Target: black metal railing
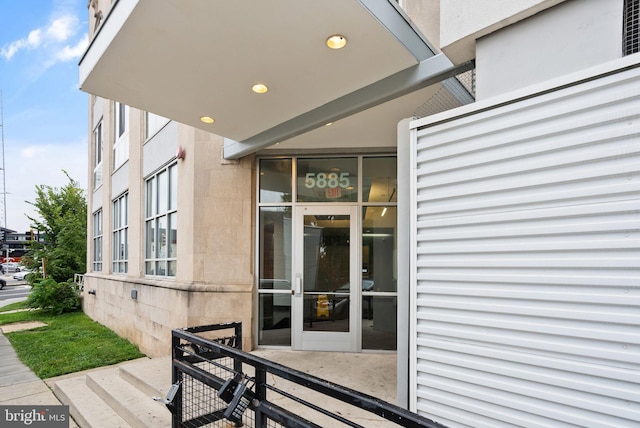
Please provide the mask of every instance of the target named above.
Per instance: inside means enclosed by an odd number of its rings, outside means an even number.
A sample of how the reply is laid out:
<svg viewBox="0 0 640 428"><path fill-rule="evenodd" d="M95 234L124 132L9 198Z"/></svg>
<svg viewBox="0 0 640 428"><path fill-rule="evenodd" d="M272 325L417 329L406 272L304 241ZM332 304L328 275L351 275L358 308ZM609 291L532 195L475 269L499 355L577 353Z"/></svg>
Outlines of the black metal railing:
<svg viewBox="0 0 640 428"><path fill-rule="evenodd" d="M440 424L397 406L376 398L242 351L242 327L240 322L172 330L172 385L164 402L172 413L172 428L245 426L254 427L297 427L306 428L328 426L363 427L357 421L367 421L367 425L377 419L379 424L407 427L445 427Z"/></svg>

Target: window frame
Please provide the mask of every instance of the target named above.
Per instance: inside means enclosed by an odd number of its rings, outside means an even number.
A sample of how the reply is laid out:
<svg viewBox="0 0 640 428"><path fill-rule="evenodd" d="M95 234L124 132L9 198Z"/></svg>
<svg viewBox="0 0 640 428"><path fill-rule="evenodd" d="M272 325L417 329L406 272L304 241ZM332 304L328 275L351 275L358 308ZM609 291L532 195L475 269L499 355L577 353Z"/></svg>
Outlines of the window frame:
<svg viewBox="0 0 640 428"><path fill-rule="evenodd" d="M282 300L291 298L291 280L295 278L293 248L295 238L277 240L283 249L279 252L287 256L278 256L280 276L274 275L273 262L272 252L268 247L273 245L274 239L269 245L266 238L268 234L266 227L269 223L264 214L283 213L281 227L282 236L293 236L295 232L295 216L287 217L291 225L286 224L287 218L285 213L292 213L304 206L324 207L329 206L357 206L362 214L359 224L358 241L357 245L363 246L367 232L364 222L367 211L388 219L395 216L394 239L398 236L397 212L398 208L397 181L397 153L355 154L322 155L304 155L260 156L256 157L257 178L255 182L257 199L255 215L256 232L255 243L255 284L258 303L253 312L258 321L253 330L259 346L287 347L292 345L293 333L292 327L288 327L289 336L284 335L287 327L283 327L283 335L275 338L265 338L263 326L263 300L274 299ZM357 174L341 176L339 172L332 178L326 176L321 178L324 182L315 184L322 188L339 186L341 178L348 178L356 191L356 200L320 199L313 201L306 199L300 201L299 188L307 185L305 178L313 180L319 178L318 174L309 174L307 170L299 170L298 161L341 159L357 158ZM378 169L374 163L369 163L377 159L386 160L395 164L395 176L386 177L386 193L382 193L373 198L370 193L372 180ZM382 299L398 299L397 277L393 277L395 289L381 289L361 290L362 308L366 299L371 309L373 300ZM364 338L362 330L360 334L360 351L390 351L390 350ZM284 183L271 193L262 184L270 182L263 174L263 166L267 167L266 171L280 177L277 182ZM361 280L369 279L373 263L370 259L366 264L367 272L362 271ZM397 263L397 248L394 246L395 260L391 263ZM288 176L290 186L285 183ZM364 259L362 250L360 257ZM316 168L316 172L323 170ZM360 323L361 330L364 324Z"/></svg>
<svg viewBox="0 0 640 428"><path fill-rule="evenodd" d="M167 125L171 120L167 118L150 112L145 112L145 133L144 140L147 141L155 135Z"/></svg>
<svg viewBox="0 0 640 428"><path fill-rule="evenodd" d="M128 271L128 243L129 210L128 191L112 201L113 216L112 219L112 272L118 274L126 274Z"/></svg>
<svg viewBox="0 0 640 428"><path fill-rule="evenodd" d="M116 101L114 104L114 134L113 155L114 171L122 165L128 161L129 155L129 106Z"/></svg>
<svg viewBox="0 0 640 428"><path fill-rule="evenodd" d="M103 214L102 207L93 213L92 218L92 271L101 273L103 264L103 252L102 248L103 238Z"/></svg>
<svg viewBox="0 0 640 428"><path fill-rule="evenodd" d="M144 269L145 276L166 277L175 278L177 266L177 162L174 161L154 173L145 180L145 193L144 232L145 236L144 253L145 262Z"/></svg>
<svg viewBox="0 0 640 428"><path fill-rule="evenodd" d="M94 156L93 183L95 189L102 186L103 180L103 159L104 155L103 151L104 145L104 139L103 122L101 118L93 132Z"/></svg>

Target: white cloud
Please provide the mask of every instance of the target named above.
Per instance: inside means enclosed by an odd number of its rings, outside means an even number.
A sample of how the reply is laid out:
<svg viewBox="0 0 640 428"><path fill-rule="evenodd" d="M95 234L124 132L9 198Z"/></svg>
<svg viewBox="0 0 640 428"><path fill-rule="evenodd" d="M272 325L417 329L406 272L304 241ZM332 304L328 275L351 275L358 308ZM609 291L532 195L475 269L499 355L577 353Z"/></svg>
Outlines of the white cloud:
<svg viewBox="0 0 640 428"><path fill-rule="evenodd" d="M49 66L58 61L68 61L79 57L84 50L87 44L87 34L83 35L81 39L73 44L63 44L75 36L80 29L80 24L78 18L73 15L66 14L51 20L46 26L30 31L26 37L14 41L6 45L0 49L0 56L8 61L21 50L30 50L42 47L48 49L51 54L52 59L48 63Z"/></svg>
<svg viewBox="0 0 640 428"><path fill-rule="evenodd" d="M21 39L11 42L7 47L3 47L0 51L0 55L6 59L6 60L10 60L19 50L24 49L33 49L40 46L42 40L41 36L41 32L40 28L35 30L32 30L26 38Z"/></svg>
<svg viewBox="0 0 640 428"><path fill-rule="evenodd" d="M37 29L31 31L26 39L26 43L27 47L32 48L38 47L41 43L42 38L41 35L41 30Z"/></svg>
<svg viewBox="0 0 640 428"><path fill-rule="evenodd" d="M68 45L59 50L56 55L57 59L64 62L80 58L86 49L88 45L88 34L84 34L86 35L81 39L73 46Z"/></svg>
<svg viewBox="0 0 640 428"><path fill-rule="evenodd" d="M52 39L60 42L64 42L77 31L78 23L77 17L69 15L65 15L52 21L46 31L48 37Z"/></svg>
<svg viewBox="0 0 640 428"><path fill-rule="evenodd" d="M28 160L37 158L39 154L43 153L46 151L45 147L41 146L31 146L22 149L20 154L22 158Z"/></svg>

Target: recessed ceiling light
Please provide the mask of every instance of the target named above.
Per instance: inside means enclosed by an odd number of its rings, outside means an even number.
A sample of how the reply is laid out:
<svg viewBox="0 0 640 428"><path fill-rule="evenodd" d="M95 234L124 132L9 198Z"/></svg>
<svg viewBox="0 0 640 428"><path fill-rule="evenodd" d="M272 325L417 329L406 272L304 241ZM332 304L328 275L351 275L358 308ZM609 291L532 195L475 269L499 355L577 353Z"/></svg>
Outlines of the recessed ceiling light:
<svg viewBox="0 0 640 428"><path fill-rule="evenodd" d="M324 125L326 126L330 126L334 123L333 122L329 122Z"/></svg>
<svg viewBox="0 0 640 428"><path fill-rule="evenodd" d="M266 85L259 83L252 86L252 90L256 93L261 94L265 93L268 91L268 87Z"/></svg>
<svg viewBox="0 0 640 428"><path fill-rule="evenodd" d="M343 35L337 34L335 34L327 38L326 43L327 46L332 49L340 49L347 45L347 39Z"/></svg>
<svg viewBox="0 0 640 428"><path fill-rule="evenodd" d="M202 116L201 118L200 116L200 121L202 121L204 123L209 124L214 123L214 119L212 117L206 116Z"/></svg>

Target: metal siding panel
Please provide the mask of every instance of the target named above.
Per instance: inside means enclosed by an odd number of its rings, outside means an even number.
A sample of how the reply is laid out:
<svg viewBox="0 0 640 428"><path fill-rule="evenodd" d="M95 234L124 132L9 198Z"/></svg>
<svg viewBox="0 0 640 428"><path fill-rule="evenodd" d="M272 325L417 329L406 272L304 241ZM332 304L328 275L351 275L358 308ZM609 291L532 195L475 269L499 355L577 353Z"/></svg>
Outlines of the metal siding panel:
<svg viewBox="0 0 640 428"><path fill-rule="evenodd" d="M634 68L417 130L414 197L415 207L415 344L416 410L449 426L596 426L619 427L640 424L640 120L640 69Z"/></svg>

